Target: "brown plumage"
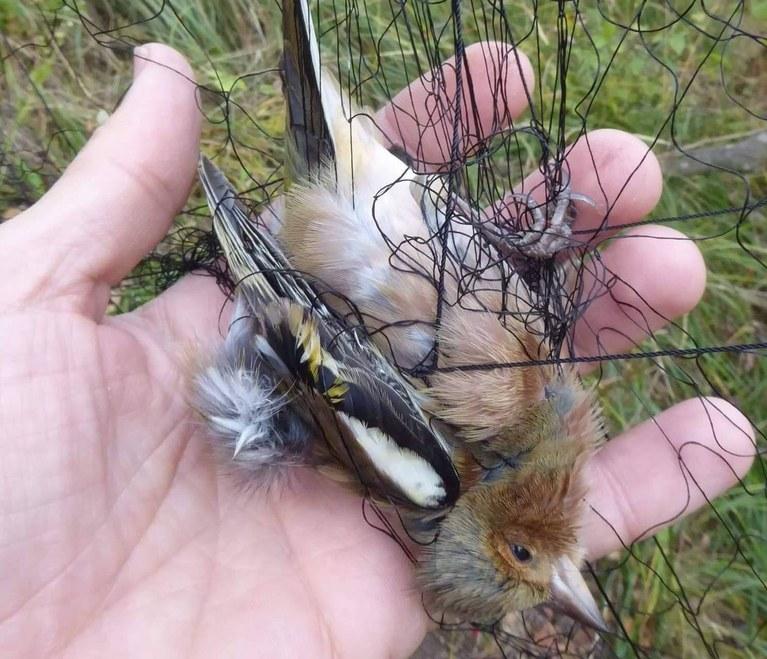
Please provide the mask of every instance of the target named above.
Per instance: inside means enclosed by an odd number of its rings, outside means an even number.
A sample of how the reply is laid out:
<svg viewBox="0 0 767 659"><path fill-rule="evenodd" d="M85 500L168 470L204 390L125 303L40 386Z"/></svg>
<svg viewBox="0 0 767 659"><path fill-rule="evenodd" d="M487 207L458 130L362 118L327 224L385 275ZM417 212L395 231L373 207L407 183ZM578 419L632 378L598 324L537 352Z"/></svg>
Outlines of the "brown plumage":
<svg viewBox="0 0 767 659"><path fill-rule="evenodd" d="M440 261L434 237L423 216L420 200L413 192L414 173L375 139L375 127L358 112L350 125L339 112L331 126L336 139L334 163L326 163L314 179L295 183L288 192L280 239L296 269L312 274L328 290L339 295L328 295L325 300L341 314L349 314L348 298L373 332L373 339L401 366L410 368L427 362L436 338L440 341L436 373L430 374L427 402L430 411L452 426L467 443L506 438L505 453L509 456L530 449L523 423L531 405L545 399L547 385L559 381L579 403L571 414L574 432L588 447L600 438L593 396L585 392L573 371L553 366L439 371L444 368L512 363L544 359L551 353L541 323L534 313L526 283L512 275L510 296L492 289L494 276L489 272L480 292L460 293L456 273L448 271L444 284L444 304L440 327L435 329L437 298L435 264ZM331 77L322 77L326 97L340 101L340 93Z"/></svg>

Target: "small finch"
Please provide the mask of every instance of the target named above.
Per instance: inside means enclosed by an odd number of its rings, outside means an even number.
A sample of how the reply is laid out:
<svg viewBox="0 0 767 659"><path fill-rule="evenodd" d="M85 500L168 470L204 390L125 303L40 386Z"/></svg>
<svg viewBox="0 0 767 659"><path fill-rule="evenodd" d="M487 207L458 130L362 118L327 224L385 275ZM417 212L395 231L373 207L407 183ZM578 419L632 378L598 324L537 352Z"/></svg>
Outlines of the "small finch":
<svg viewBox="0 0 767 659"><path fill-rule="evenodd" d="M566 245L571 217L568 200L582 197L565 189L550 207L538 208L532 234L506 236L449 192L443 176L419 174L390 150L367 115L352 111L331 75L319 67L319 50L306 0L283 1L283 87L288 111L286 189L279 239L283 252L232 198L233 194L208 164L202 164L202 176L215 219L214 228L238 283L235 317L223 348L197 380L197 403L213 433L238 461L249 455L255 476L279 465L316 464L350 485L361 483L379 499L406 506L412 529L433 531L436 538L420 555L416 575L430 606L482 625L493 625L511 613L546 602L598 630L607 627L578 569L584 555L578 539L587 488L583 467L603 435L594 396L570 369L551 365L508 369L497 365L545 359L553 352L526 280L513 266L521 258L546 258ZM412 369L429 363L436 349L436 362L420 384L401 374L394 364ZM366 327L351 318L346 298L354 304ZM466 287L466 277L473 272L474 286ZM447 265L438 279L439 263Z"/></svg>

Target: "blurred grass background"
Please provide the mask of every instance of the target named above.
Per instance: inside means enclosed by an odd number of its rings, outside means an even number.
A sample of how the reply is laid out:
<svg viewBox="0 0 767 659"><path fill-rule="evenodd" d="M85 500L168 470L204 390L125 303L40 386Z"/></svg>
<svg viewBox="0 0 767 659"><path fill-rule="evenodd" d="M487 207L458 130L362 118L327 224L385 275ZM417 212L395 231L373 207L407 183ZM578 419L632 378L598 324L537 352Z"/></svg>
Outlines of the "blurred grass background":
<svg viewBox="0 0 767 659"><path fill-rule="evenodd" d="M131 45L157 39L176 47L190 59L201 86L200 100L206 119L201 147L206 154L220 154L239 190L264 199L279 189L284 114L276 68L280 47L280 9L275 2L180 0L176 2L79 2L0 0L0 216L6 221L39 198L118 103L131 81ZM746 5L722 0L698 5L687 16L705 32L671 20L668 6L691 3L648 3L641 34L622 30L617 24L629 22L639 3L615 0L580 7L591 40L579 36L572 46L568 92L575 111L578 99L589 98L588 127L616 127L643 136L659 156L679 157L671 136L685 148L741 141L767 128L767 49L764 39L733 38L726 48L714 47L723 24L705 13L736 17L744 30L765 33L767 26L767 0L756 0ZM628 637L654 656L703 656L696 623L709 640L718 638L717 656L767 657L767 517L764 463L757 463L743 484L710 507L633 548L631 558L616 553L597 566L606 592L622 613ZM659 333L649 348L767 341L767 229L764 205L748 214L736 230L737 213L671 224L698 239L710 272L706 295L700 306L674 328ZM601 376L608 426L614 434L687 397L715 391L736 403L762 432L767 426L767 362L762 354L737 353L702 356L697 365L661 357L651 368L645 360L607 365ZM668 218L733 207L767 197L765 167L742 177L719 172L666 179L664 194L653 217ZM391 18L390 2L359 4L370 33L383 34L380 41L364 40L350 47L345 62L377 54L386 73L386 88L397 89L414 77L408 46L384 29ZM539 85L549 100L556 76L556 2L538 6L539 31L521 46L533 60ZM150 268L115 291L116 309L129 309L151 297L157 288ZM447 636L432 640L428 654L487 656L494 645ZM523 35L533 22L533 2L506 2L506 11ZM624 40L599 91L588 97L597 67L595 51L607 56ZM196 194L178 220L179 226L206 226ZM384 85L369 84L366 103L382 101ZM612 647L618 656L635 656L630 642L617 640ZM467 42L481 37L470 12L466 19ZM565 129L571 138L582 125L573 111ZM688 82L692 82L671 122L666 120ZM448 3L433 3L434 16L447 16ZM322 14L332 20L337 3L326 3ZM535 153L522 154L529 168L535 167ZM436 48L450 55L450 40ZM678 601L682 585L689 601ZM333 43L334 35L324 34L323 43Z"/></svg>

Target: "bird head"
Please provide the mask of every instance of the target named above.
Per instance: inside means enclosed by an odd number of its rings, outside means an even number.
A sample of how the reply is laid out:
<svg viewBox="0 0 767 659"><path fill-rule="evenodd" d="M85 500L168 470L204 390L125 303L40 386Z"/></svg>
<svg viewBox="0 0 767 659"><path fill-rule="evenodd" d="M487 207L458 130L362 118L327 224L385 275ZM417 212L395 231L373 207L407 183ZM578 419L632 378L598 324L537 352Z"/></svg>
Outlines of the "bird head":
<svg viewBox="0 0 767 659"><path fill-rule="evenodd" d="M447 611L480 626L491 626L501 621L507 614L545 603L596 629L605 630L605 625L595 601L578 569L583 553L578 541L578 531L582 514L584 488L580 470L552 470L524 467L518 470L504 469L495 480L492 475L466 492L442 522L437 539L427 549L419 566L418 581L438 611Z"/></svg>

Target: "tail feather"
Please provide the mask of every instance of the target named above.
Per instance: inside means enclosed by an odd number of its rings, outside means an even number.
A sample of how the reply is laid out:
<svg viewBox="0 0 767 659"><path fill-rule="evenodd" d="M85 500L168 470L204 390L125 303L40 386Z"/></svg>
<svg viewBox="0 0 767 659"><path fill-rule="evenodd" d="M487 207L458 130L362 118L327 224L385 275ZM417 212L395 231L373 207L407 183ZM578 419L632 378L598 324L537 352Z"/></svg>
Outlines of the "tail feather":
<svg viewBox="0 0 767 659"><path fill-rule="evenodd" d="M195 378L193 404L218 439L216 445L229 461L233 459L249 471L264 471L307 463L310 459L310 447L316 432L312 419L303 413L285 382L261 356L253 341L255 320L243 309L244 303L239 300L227 338L210 363L199 371Z"/></svg>

